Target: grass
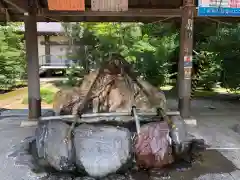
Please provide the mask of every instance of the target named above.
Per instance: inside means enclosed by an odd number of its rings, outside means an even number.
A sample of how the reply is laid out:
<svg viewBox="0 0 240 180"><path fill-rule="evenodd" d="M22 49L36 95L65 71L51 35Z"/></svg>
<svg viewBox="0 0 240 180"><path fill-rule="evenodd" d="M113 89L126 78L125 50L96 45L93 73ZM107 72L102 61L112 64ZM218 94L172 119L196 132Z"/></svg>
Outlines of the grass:
<svg viewBox="0 0 240 180"><path fill-rule="evenodd" d="M41 94L42 101L48 104L52 104L55 93L60 89L67 89L71 88L65 84L61 84L61 86L56 86L55 84L49 83L43 83L45 84L41 84L40 94ZM222 88L215 88L211 91L208 91L201 88L198 88L196 91L194 96L197 97L209 97L214 96L218 94L239 94L240 96L240 91L229 91L228 89ZM0 94L0 100L7 100L15 97L16 96L22 96L24 97L22 101L23 104L28 104L28 99L27 94L28 88L26 87L24 88L20 88L10 92L4 94ZM172 87L174 86L168 85L159 88L165 92L167 96L171 96L175 97L177 94L176 89Z"/></svg>
<svg viewBox="0 0 240 180"><path fill-rule="evenodd" d="M174 87L170 85L166 85L159 88L162 90L165 91L169 91Z"/></svg>
<svg viewBox="0 0 240 180"><path fill-rule="evenodd" d="M0 100L3 100L8 99L14 97L18 95L25 94L27 91L27 87L26 89L27 83L25 80L17 80L15 86L10 89L5 88L7 89L5 89L1 88L0 91Z"/></svg>
<svg viewBox="0 0 240 180"><path fill-rule="evenodd" d="M45 88L41 88L40 91L40 93L42 101L48 104L52 104L53 102L54 96L56 92L53 90ZM28 104L28 97L25 97L22 102L24 104Z"/></svg>
<svg viewBox="0 0 240 180"><path fill-rule="evenodd" d="M217 92L215 91L210 91L199 89L197 89L194 94L194 97L209 97L214 96L220 93Z"/></svg>
<svg viewBox="0 0 240 180"><path fill-rule="evenodd" d="M212 91L206 90L205 90L202 88L198 88L195 92L194 96L197 97L209 97L214 96L220 94L230 94L228 95L235 94L239 94L240 96L240 91L231 91L225 88L224 88L218 87L220 88L213 88ZM171 96L171 95L175 95L176 96L177 94L176 89L171 92L171 91L173 88L173 86L169 85L164 86L159 88L164 91Z"/></svg>
<svg viewBox="0 0 240 180"><path fill-rule="evenodd" d="M17 96L21 95L26 94L28 90L26 86L25 88L20 88L10 92L2 94L0 94L0 100L4 100Z"/></svg>
<svg viewBox="0 0 240 180"><path fill-rule="evenodd" d="M198 97L208 97L220 94L224 94L235 95L233 94L238 95L240 95L240 91L231 91L228 89L219 87L217 88L213 88L212 91L208 91L201 88L198 88L195 93L195 96Z"/></svg>

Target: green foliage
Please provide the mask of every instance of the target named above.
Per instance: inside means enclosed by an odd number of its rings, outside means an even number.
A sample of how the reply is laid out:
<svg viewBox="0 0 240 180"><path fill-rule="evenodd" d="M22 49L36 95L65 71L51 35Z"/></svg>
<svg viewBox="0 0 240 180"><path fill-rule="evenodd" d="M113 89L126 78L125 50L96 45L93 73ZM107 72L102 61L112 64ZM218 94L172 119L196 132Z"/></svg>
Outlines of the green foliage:
<svg viewBox="0 0 240 180"><path fill-rule="evenodd" d="M172 77L177 74L177 68L176 64L179 58L179 30L174 23L152 23L148 24L136 23L79 23L69 24L65 23L64 26L67 34L71 39L73 43L79 42L82 46L70 52L70 56L80 60L78 64L83 70L73 69L67 74L73 86L76 82L76 75L75 71L80 71L84 73L88 73L90 69L98 67L99 63L112 53L118 53L131 63L141 76L153 84L158 86L167 84ZM218 82L222 82L222 85L233 90L239 89L240 85L240 69L238 65L240 62L240 47L239 43L240 37L240 26L236 24L226 26L208 21L203 23L197 23L195 27L194 44L194 49L201 54L205 54L205 59L208 63L205 64L205 69L200 76L200 86L209 90ZM201 59L195 55L194 62L197 63ZM173 66L175 69L172 71Z"/></svg>
<svg viewBox="0 0 240 180"><path fill-rule="evenodd" d="M167 31L168 28L160 24L155 28L160 27L164 33L165 29L165 36L157 36L151 31L151 27L147 24L137 23L78 23L76 24L64 24L67 35L75 42L80 42L83 46L71 53L71 57L74 56L81 60L80 66L84 69L86 74L91 68L96 68L105 59L111 56L112 53L119 53L134 66L141 76L142 76L154 85L161 85L166 83L170 76L168 71L170 64L168 61L170 55L177 46L176 40L177 36L176 30ZM69 73L70 79L74 79L72 85L76 81L71 73Z"/></svg>
<svg viewBox="0 0 240 180"><path fill-rule="evenodd" d="M0 89L3 90L7 90L13 88L16 84L16 80L18 79L22 79L23 76L24 78L26 66L24 55L24 50L23 52L24 47L22 41L22 36L16 33L15 30L16 25L12 24L11 25L5 26L0 26Z"/></svg>
<svg viewBox="0 0 240 180"><path fill-rule="evenodd" d="M228 88L232 90L238 90L240 86L240 69L238 68L240 64L240 50L239 52L240 47L239 43L240 37L240 28L239 24L235 24L231 25L224 25L212 26L211 30L212 30L211 36L203 43L201 45L206 50L212 53L211 62L212 64L209 69L209 75L204 78L210 82L213 76L215 75L215 81L219 81L222 82L222 86ZM214 71L212 76L210 73L212 71ZM214 34L213 32L214 26L215 28Z"/></svg>
<svg viewBox="0 0 240 180"><path fill-rule="evenodd" d="M55 92L54 92L51 90L45 88L41 88L40 91L40 93L42 101L48 104L49 104L53 103L53 99L54 99ZM28 104L28 97L25 97L22 102L24 104Z"/></svg>
<svg viewBox="0 0 240 180"><path fill-rule="evenodd" d="M194 62L199 63L201 63L198 61L202 61L204 62L203 66L204 66L203 72L201 72L201 74L199 78L199 86L204 88L206 90L211 90L214 86L220 80L221 76L222 67L221 66L221 61L218 57L216 53L212 52L205 51L201 51L199 56L198 54L194 60Z"/></svg>
<svg viewBox="0 0 240 180"><path fill-rule="evenodd" d="M219 52L219 58L220 56L223 60L223 70L224 70L222 82L224 87L230 88L232 90L238 90L240 86L240 71L239 67L240 63L240 50L239 52L240 47L239 43L238 43L240 39L240 26L238 25L233 27L227 28L225 27L220 30L217 43L217 48L222 50L223 51Z"/></svg>
<svg viewBox="0 0 240 180"><path fill-rule="evenodd" d="M79 84L83 76L84 72L82 67L80 66L75 65L70 67L69 67L66 72L68 80L67 78L67 85L74 86L79 85L78 82Z"/></svg>
<svg viewBox="0 0 240 180"><path fill-rule="evenodd" d="M41 89L40 92L42 100L42 101L48 103L46 104L50 104L54 101L53 100L55 93L53 91L46 89Z"/></svg>

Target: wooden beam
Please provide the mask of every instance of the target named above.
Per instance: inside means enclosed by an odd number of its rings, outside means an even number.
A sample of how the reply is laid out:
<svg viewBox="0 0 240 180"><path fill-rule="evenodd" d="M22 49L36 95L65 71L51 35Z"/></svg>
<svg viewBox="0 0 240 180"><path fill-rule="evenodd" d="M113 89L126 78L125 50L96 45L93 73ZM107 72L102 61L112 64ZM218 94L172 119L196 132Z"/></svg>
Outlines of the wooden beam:
<svg viewBox="0 0 240 180"><path fill-rule="evenodd" d="M155 22L160 20L164 20L167 18L157 17L158 18L153 17L149 18L150 17L105 17L91 16L93 17L77 16L59 16L61 17L53 16L43 16L39 15L38 17L37 15L37 21L40 22L46 22L46 17L48 17L50 22L141 22L148 23ZM24 20L24 16L21 14L11 14L11 21L16 22L23 22ZM175 17L177 18L170 18L166 21L173 21L180 20L179 17ZM4 21L5 17L4 14L0 14L0 21ZM41 32L38 34L48 34L48 33L47 31L46 33ZM55 33L49 33L50 34L54 35Z"/></svg>
<svg viewBox="0 0 240 180"><path fill-rule="evenodd" d="M5 2L2 1L4 0L0 0L1 12L5 14L5 20L6 22L5 23L11 20L10 15L8 8L8 7Z"/></svg>
<svg viewBox="0 0 240 180"><path fill-rule="evenodd" d="M43 8L42 5L39 0L35 0L36 4L36 6L38 9Z"/></svg>
<svg viewBox="0 0 240 180"><path fill-rule="evenodd" d="M50 49L50 45L49 40L50 42L50 37L47 35L44 36L45 42L44 46L45 44L45 51L46 63L50 63L50 53L51 55Z"/></svg>
<svg viewBox="0 0 240 180"><path fill-rule="evenodd" d="M60 17L63 16L67 17L68 16L78 16L95 17L93 16L102 17L181 17L181 9L129 9L128 11L122 12L108 12L92 11L88 9L86 11L82 12L70 12L54 11L50 11L47 9L42 9L41 13L42 12L45 16L55 17L54 16Z"/></svg>
<svg viewBox="0 0 240 180"><path fill-rule="evenodd" d="M3 1L12 6L17 10L22 13L25 14L23 13L28 13L26 12L28 11L23 8L19 6L10 0L3 0Z"/></svg>
<svg viewBox="0 0 240 180"><path fill-rule="evenodd" d="M37 22L46 22L46 19L49 19L50 22L57 22L61 21L66 22L140 22L149 23L164 20L164 22L175 21L180 21L181 14L179 9L168 9L170 11L167 14L166 11L167 9L147 9L141 14L138 9L138 13L134 13L137 9L129 9L129 12L125 13L117 12L93 12L88 10L85 12L61 12L49 11L47 8L41 9L45 14L40 13L37 17ZM194 16L197 21L209 21L210 19L213 21L218 21L232 23L236 23L240 22L240 17L215 17L211 18L205 17L197 17L197 10L195 7L194 12ZM11 11L11 22L24 22L24 15L12 7L7 9ZM0 15L0 21L3 22L6 18L3 11ZM150 12L151 11L155 13L161 13L155 15Z"/></svg>
<svg viewBox="0 0 240 180"><path fill-rule="evenodd" d="M40 44L43 45L48 45L46 44L53 45L68 45L71 43L68 41L60 41L62 42L54 41L48 41L50 42L45 41L41 41ZM84 45L79 42L74 42L74 45Z"/></svg>

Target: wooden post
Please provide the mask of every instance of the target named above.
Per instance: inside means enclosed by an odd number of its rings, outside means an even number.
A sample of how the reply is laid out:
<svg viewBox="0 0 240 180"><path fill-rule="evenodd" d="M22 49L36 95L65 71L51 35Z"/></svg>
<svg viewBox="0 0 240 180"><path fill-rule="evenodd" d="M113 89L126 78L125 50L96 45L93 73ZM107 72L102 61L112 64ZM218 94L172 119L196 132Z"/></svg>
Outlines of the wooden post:
<svg viewBox="0 0 240 180"><path fill-rule="evenodd" d="M46 35L44 36L45 44L45 53L46 63L50 63L50 40L48 35Z"/></svg>
<svg viewBox="0 0 240 180"><path fill-rule="evenodd" d="M178 92L179 102L178 106L182 117L185 118L189 118L190 116L190 107L191 101L190 103L191 87L191 82L192 60L193 38L193 26L194 8L195 8L193 0L183 0L182 17L181 31L180 46L180 56L178 66Z"/></svg>
<svg viewBox="0 0 240 180"><path fill-rule="evenodd" d="M28 80L28 97L29 115L29 119L32 120L37 120L41 115L41 107L40 88L39 67L38 48L37 31L36 14L33 12L29 13L25 13L25 29L26 49L27 66Z"/></svg>

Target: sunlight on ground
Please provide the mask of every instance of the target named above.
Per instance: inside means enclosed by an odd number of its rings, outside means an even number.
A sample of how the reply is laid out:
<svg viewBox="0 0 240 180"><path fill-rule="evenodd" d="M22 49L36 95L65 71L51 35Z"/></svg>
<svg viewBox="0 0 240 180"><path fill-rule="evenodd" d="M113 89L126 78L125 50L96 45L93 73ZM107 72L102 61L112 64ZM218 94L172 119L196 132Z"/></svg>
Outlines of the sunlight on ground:
<svg viewBox="0 0 240 180"><path fill-rule="evenodd" d="M193 96L197 97L201 97L208 96L206 97L213 96L219 94L240 94L240 91L231 91L225 88L221 88L222 87L218 88L213 88L212 91L204 90L203 88L199 88L195 91L195 95ZM171 89L175 86L168 85L160 87L160 89L164 91L168 91L173 90Z"/></svg>
<svg viewBox="0 0 240 180"><path fill-rule="evenodd" d="M24 109L28 108L28 89L26 86L25 88L21 88L8 93L2 94L0 94L0 106L1 108L14 109ZM51 108L53 99L56 92L60 89L56 87L50 83L41 83L41 93L42 103L42 107L47 108Z"/></svg>
<svg viewBox="0 0 240 180"><path fill-rule="evenodd" d="M4 94L0 94L0 100L3 100L11 98L15 96L21 95L22 94L26 94L28 92L28 88L26 86L25 88L21 88L10 92Z"/></svg>
<svg viewBox="0 0 240 180"><path fill-rule="evenodd" d="M48 104L52 104L55 94L55 93L59 91L59 88L58 88L52 84L50 83L42 83L41 86L40 92L41 98L43 102ZM22 101L23 104L28 104L28 97L26 94Z"/></svg>
<svg viewBox="0 0 240 180"><path fill-rule="evenodd" d="M240 91L239 90L233 91L230 90L225 88L214 88L213 91L216 92L220 93L221 95L221 93L226 94L226 93L235 94L240 94Z"/></svg>
<svg viewBox="0 0 240 180"><path fill-rule="evenodd" d="M52 104L54 97L54 96L56 92L55 92L52 90L48 88L41 88L40 91L41 98L42 102L44 102L48 104ZM27 95L23 98L22 103L24 104L28 104L28 97Z"/></svg>
<svg viewBox="0 0 240 180"><path fill-rule="evenodd" d="M27 108L28 104L28 88L26 87L24 88L20 88L11 92L3 94L0 94L0 104L2 108ZM72 87L61 86L57 86L52 83L46 82L42 82L41 85L41 89L42 107L51 107L55 93L61 89L68 89ZM198 88L193 96L198 97L209 97L214 96L218 94L240 94L240 91L232 92L224 88L215 88L211 91L208 91L201 88ZM168 85L159 88L166 92L171 91L174 86ZM167 93L167 97L169 95L172 93L168 94ZM176 94L175 91L174 94Z"/></svg>
<svg viewBox="0 0 240 180"><path fill-rule="evenodd" d="M174 87L170 85L167 85L165 86L160 87L161 90L165 91L169 91Z"/></svg>

